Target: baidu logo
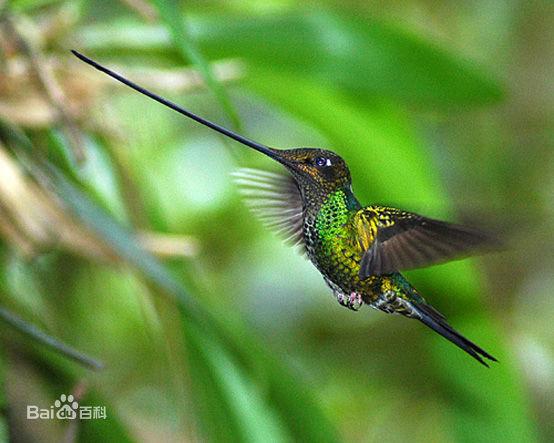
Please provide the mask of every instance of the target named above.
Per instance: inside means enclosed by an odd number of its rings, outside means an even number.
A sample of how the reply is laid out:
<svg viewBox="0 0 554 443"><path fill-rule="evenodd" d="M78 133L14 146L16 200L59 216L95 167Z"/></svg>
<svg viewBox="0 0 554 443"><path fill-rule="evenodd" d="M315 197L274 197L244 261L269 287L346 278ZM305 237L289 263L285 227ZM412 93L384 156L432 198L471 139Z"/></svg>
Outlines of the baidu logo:
<svg viewBox="0 0 554 443"><path fill-rule="evenodd" d="M40 408L35 405L27 405L27 419L45 419L49 420L53 419L64 420L72 420L79 419L83 420L92 419L105 419L107 418L105 406L84 406L79 404L73 395L68 395L62 394L59 399L56 399L53 405L48 408Z"/></svg>

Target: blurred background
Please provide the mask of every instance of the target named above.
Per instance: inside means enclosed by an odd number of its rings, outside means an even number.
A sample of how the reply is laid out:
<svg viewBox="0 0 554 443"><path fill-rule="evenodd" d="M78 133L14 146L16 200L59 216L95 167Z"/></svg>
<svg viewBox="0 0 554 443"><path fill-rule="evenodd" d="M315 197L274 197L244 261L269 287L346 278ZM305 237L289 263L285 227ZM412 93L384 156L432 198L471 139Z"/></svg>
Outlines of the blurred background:
<svg viewBox="0 0 554 443"><path fill-rule="evenodd" d="M0 439L18 441L361 441L365 442L554 441L554 244L554 128L553 122L554 4L548 1L469 1L437 0L292 2L288 1L14 0L0 3ZM278 170L269 160L200 126L109 79L69 54L74 48L201 115L272 147L321 146L337 151L350 165L355 193L362 202L395 205L433 217L477 223L505 234L510 247L504 253L408 272L411 282L462 332L500 360L488 370L420 324L365 308L356 313L340 307L313 266L248 214L229 175L238 165ZM73 421L25 419L27 404L48 408L62 393L75 395L82 405L106 406L107 419ZM41 334L46 334L98 360L94 362L63 347Z"/></svg>

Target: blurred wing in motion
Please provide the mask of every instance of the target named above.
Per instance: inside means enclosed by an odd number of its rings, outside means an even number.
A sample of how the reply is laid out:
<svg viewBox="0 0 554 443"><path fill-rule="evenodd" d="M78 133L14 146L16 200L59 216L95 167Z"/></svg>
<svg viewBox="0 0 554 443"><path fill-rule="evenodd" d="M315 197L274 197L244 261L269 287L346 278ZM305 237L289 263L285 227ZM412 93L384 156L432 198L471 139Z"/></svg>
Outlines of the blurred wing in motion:
<svg viewBox="0 0 554 443"><path fill-rule="evenodd" d="M360 244L365 251L361 261L359 275L362 280L373 275L379 275L426 266L464 257L479 252L492 249L499 244L492 237L476 229L427 218L416 214L382 206L369 206L360 210L355 216L354 220L358 237Z"/></svg>
<svg viewBox="0 0 554 443"><path fill-rule="evenodd" d="M284 238L286 242L292 245L303 245L303 222L304 210L301 195L297 185L292 176L270 172L262 170L249 168L242 168L232 174L234 179L252 212L267 226L275 231Z"/></svg>

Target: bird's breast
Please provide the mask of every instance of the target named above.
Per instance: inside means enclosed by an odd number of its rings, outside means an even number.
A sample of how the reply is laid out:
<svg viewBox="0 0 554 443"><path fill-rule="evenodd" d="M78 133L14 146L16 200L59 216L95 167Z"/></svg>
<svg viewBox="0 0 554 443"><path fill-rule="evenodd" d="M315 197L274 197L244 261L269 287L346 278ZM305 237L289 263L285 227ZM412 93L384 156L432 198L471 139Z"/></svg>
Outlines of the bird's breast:
<svg viewBox="0 0 554 443"><path fill-rule="evenodd" d="M358 277L362 252L359 244L355 239L349 211L341 211L340 203L332 202L327 207L323 207L315 216L307 216L304 221L303 233L307 254L309 258L326 279L331 281L345 292L355 290L361 283Z"/></svg>

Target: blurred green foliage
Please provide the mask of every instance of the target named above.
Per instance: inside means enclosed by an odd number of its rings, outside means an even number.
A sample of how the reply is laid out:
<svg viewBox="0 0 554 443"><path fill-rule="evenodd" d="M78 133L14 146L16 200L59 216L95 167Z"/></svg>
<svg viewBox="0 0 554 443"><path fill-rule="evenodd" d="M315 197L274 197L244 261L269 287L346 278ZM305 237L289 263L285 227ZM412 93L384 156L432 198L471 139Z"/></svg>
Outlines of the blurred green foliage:
<svg viewBox="0 0 554 443"><path fill-rule="evenodd" d="M0 440L8 431L13 441L197 441L550 441L554 439L554 353L552 280L554 216L553 92L548 77L554 61L554 9L549 1L469 2L410 0L399 2L321 1L298 6L289 1L97 1L15 0L0 6L0 259L0 305L60 340L103 361L103 371L85 369L1 323L0 378ZM228 174L239 164L276 169L269 161L110 81L72 57L68 49L79 50L207 118L241 130L247 136L273 146L322 146L337 151L351 165L355 192L363 202L385 203L437 217L453 219L479 214L481 222L505 232L511 249L503 254L410 272L410 279L458 329L501 360L488 371L421 325L365 309L356 314L339 307L312 265L260 226L242 204ZM75 393L83 404L107 406L108 419L71 423L25 420L26 404L49 406L63 393Z"/></svg>

